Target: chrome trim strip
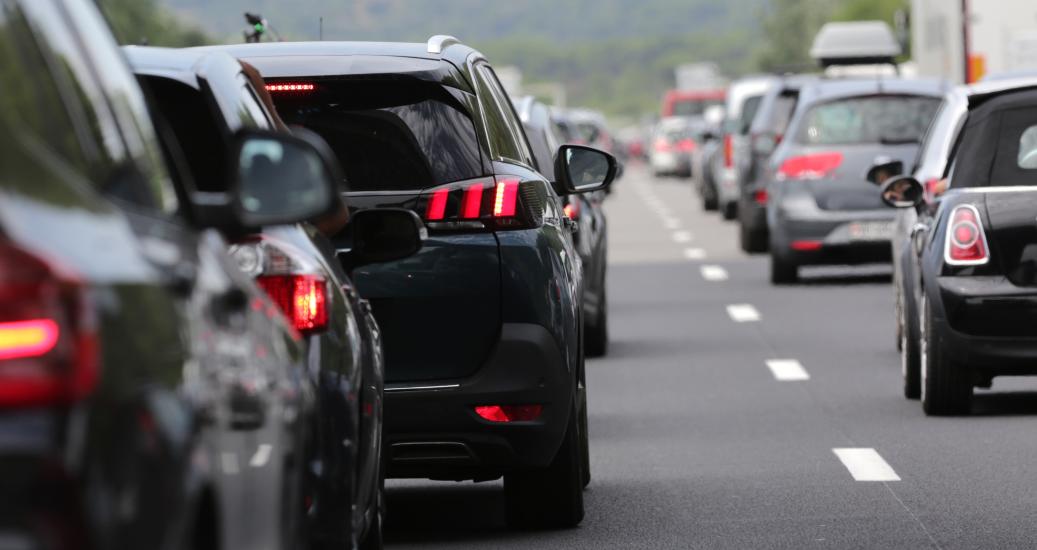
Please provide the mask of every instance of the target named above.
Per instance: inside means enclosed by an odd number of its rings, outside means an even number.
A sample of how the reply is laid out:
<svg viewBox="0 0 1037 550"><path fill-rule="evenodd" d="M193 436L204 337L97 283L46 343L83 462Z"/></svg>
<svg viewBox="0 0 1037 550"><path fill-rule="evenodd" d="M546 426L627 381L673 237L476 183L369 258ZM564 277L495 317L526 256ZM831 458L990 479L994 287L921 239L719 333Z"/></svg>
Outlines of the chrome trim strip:
<svg viewBox="0 0 1037 550"><path fill-rule="evenodd" d="M417 385L389 386L384 387L384 392L388 393L401 392L424 391L431 391L460 388L459 382L454 384L432 385L425 385L421 386Z"/></svg>

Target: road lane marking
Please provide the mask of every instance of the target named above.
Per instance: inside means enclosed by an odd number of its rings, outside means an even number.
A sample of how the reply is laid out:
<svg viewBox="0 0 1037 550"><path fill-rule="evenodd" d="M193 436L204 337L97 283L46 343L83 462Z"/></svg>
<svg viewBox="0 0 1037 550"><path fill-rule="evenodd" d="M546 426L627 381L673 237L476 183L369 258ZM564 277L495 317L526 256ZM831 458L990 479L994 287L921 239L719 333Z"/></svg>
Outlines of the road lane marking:
<svg viewBox="0 0 1037 550"><path fill-rule="evenodd" d="M755 322L761 319L759 312L750 304L735 304L727 306L727 311L732 320L739 323L748 322Z"/></svg>
<svg viewBox="0 0 1037 550"><path fill-rule="evenodd" d="M727 272L723 267L715 265L703 265L700 269L703 278L708 281L723 281L728 280L729 277Z"/></svg>
<svg viewBox="0 0 1037 550"><path fill-rule="evenodd" d="M236 475L240 472L237 454L232 452L223 452L221 455L221 464L223 472L228 475Z"/></svg>
<svg viewBox="0 0 1037 550"><path fill-rule="evenodd" d="M671 217L664 217L663 223L665 227L672 230L679 229L681 225L681 223L679 219Z"/></svg>
<svg viewBox="0 0 1037 550"><path fill-rule="evenodd" d="M706 258L706 253L704 249L698 248L686 248L683 253L684 257L689 260L701 260Z"/></svg>
<svg viewBox="0 0 1037 550"><path fill-rule="evenodd" d="M688 243L693 239L693 235L688 231L675 231L672 235L673 241L677 243Z"/></svg>
<svg viewBox="0 0 1037 550"><path fill-rule="evenodd" d="M250 467L259 468L265 465L269 460L273 447L269 444L260 444L257 449L256 453L250 458Z"/></svg>
<svg viewBox="0 0 1037 550"><path fill-rule="evenodd" d="M834 448L833 451L856 481L900 481L901 479L887 462L872 448Z"/></svg>
<svg viewBox="0 0 1037 550"><path fill-rule="evenodd" d="M809 380L810 376L798 360L790 359L774 359L765 361L774 376L779 381L802 381Z"/></svg>

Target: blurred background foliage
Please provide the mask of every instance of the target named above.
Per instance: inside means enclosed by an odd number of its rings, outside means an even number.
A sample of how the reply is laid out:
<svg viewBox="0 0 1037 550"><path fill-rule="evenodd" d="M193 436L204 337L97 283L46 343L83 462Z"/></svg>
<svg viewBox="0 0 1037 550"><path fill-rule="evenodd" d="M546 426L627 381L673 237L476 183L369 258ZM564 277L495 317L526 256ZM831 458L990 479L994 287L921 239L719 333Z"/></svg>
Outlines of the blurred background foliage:
<svg viewBox="0 0 1037 550"><path fill-rule="evenodd" d="M98 0L123 43L182 46L214 42L241 42L245 11L262 13L282 39L316 40L322 28L324 39L349 40L423 41L432 34L453 34L484 52L496 66L513 65L522 69L525 83L564 82L571 104L597 108L611 115L636 116L657 111L661 94L674 84L673 68L684 63L713 61L730 77L758 71L813 70L807 51L818 28L827 20L884 19L892 24L895 11L908 8L908 0L563 0L294 0Z"/></svg>

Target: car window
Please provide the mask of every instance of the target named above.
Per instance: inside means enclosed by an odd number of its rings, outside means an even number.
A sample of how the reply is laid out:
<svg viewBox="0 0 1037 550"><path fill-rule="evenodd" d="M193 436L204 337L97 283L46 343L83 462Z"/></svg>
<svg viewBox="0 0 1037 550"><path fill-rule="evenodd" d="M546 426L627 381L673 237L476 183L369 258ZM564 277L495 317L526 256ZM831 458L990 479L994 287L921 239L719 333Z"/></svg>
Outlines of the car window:
<svg viewBox="0 0 1037 550"><path fill-rule="evenodd" d="M871 96L835 100L811 106L804 115L796 136L797 143L812 145L846 145L872 143L916 143L920 141L940 103L938 98L915 96Z"/></svg>
<svg viewBox="0 0 1037 550"><path fill-rule="evenodd" d="M365 80L321 82L314 91L305 93L274 93L273 98L279 114L286 123L301 125L320 134L336 154L344 171L347 188L352 191L389 191L418 190L485 175L475 125L463 106L439 84L396 80Z"/></svg>
<svg viewBox="0 0 1037 550"><path fill-rule="evenodd" d="M1020 135L1020 146L1017 161L1019 167L1025 169L1037 169L1037 126L1030 126Z"/></svg>
<svg viewBox="0 0 1037 550"><path fill-rule="evenodd" d="M744 101L739 121L739 134L747 134L749 131L753 120L760 106L763 97L763 95L749 97Z"/></svg>
<svg viewBox="0 0 1037 550"><path fill-rule="evenodd" d="M527 147L523 133L506 94L500 86L491 68L483 64L478 64L475 71L477 93L487 128L488 139L491 151L495 157L532 165L532 156Z"/></svg>
<svg viewBox="0 0 1037 550"><path fill-rule="evenodd" d="M785 133L791 120L793 114L798 100L798 92L791 91L780 94L776 99L773 106L769 122L769 127L775 134L780 135Z"/></svg>
<svg viewBox="0 0 1037 550"><path fill-rule="evenodd" d="M702 116L708 108L715 106L724 106L724 101L720 99L681 99L673 101L672 108L672 116Z"/></svg>
<svg viewBox="0 0 1037 550"><path fill-rule="evenodd" d="M243 74L239 74L237 78L240 85L238 97L239 99L239 111L243 119L249 122L253 127L269 128L272 124L269 117L261 104L250 84L247 77Z"/></svg>
<svg viewBox="0 0 1037 550"><path fill-rule="evenodd" d="M94 109L104 147L122 164L113 176L102 182L102 190L111 196L139 206L172 214L178 206L176 193L164 164L160 146L141 90L104 21L93 2L64 2L70 18L76 21L77 33L56 25L57 16L49 2L28 2L36 11L36 21L67 63L77 72L78 80L86 86L97 85L96 89L85 89L88 100ZM88 58L94 69L88 76L78 67L88 67ZM69 41L68 36L76 36L76 42Z"/></svg>

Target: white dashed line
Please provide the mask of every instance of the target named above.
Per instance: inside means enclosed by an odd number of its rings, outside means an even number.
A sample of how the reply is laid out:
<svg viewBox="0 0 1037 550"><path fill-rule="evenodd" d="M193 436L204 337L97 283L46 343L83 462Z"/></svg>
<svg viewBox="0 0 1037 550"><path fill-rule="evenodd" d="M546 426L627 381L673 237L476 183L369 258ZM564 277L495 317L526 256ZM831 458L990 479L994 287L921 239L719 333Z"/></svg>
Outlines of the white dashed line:
<svg viewBox="0 0 1037 550"><path fill-rule="evenodd" d="M774 359L772 360L767 360L766 364L778 381L802 381L809 380L810 376L798 360L790 359Z"/></svg>
<svg viewBox="0 0 1037 550"><path fill-rule="evenodd" d="M872 448L836 448L832 450L856 481L900 481L901 479L887 462Z"/></svg>
<svg viewBox="0 0 1037 550"><path fill-rule="evenodd" d="M269 460L273 447L269 444L260 444L257 449L256 453L250 458L250 466L256 468L264 466Z"/></svg>
<svg viewBox="0 0 1037 550"><path fill-rule="evenodd" d="M747 304L737 304L727 306L727 311L732 320L739 323L748 322L755 322L761 319L759 312L751 305Z"/></svg>
<svg viewBox="0 0 1037 550"><path fill-rule="evenodd" d="M684 257L689 260L702 260L706 258L706 253L704 249L698 248L686 248L683 253Z"/></svg>
<svg viewBox="0 0 1037 550"><path fill-rule="evenodd" d="M228 475L235 475L239 473L238 456L232 452L223 452L221 455L221 464L223 472Z"/></svg>
<svg viewBox="0 0 1037 550"><path fill-rule="evenodd" d="M673 241L677 243L687 243L693 240L693 235L688 231L675 231L672 235Z"/></svg>
<svg viewBox="0 0 1037 550"><path fill-rule="evenodd" d="M699 268L704 279L708 281L723 281L728 280L729 277L727 272L723 267L715 265L706 265Z"/></svg>
<svg viewBox="0 0 1037 550"><path fill-rule="evenodd" d="M682 225L679 219L671 217L664 217L663 222L664 226L669 229L673 230L677 229Z"/></svg>

